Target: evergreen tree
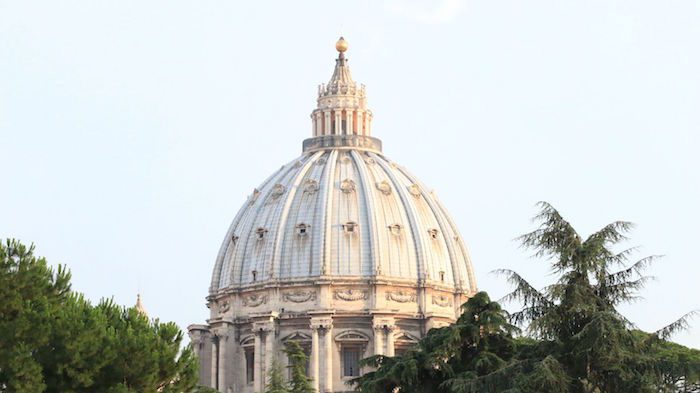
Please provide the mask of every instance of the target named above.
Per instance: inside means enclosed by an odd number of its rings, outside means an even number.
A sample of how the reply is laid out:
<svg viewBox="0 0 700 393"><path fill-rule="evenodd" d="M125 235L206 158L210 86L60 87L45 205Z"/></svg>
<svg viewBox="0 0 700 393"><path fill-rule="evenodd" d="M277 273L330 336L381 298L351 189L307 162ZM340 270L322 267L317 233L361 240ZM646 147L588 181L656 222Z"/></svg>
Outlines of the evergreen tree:
<svg viewBox="0 0 700 393"><path fill-rule="evenodd" d="M377 355L364 360L362 364L378 368L351 381L356 385L359 392L372 393L399 391L403 393L482 392L504 391L522 382L516 381L514 369L520 369L527 372L534 368L534 364L514 363L514 357L518 344L512 336L518 330L508 322L508 316L498 303L491 301L485 292L478 292L462 306L463 313L453 325L430 330L427 335L414 347L401 356L391 357Z"/></svg>
<svg viewBox="0 0 700 393"><path fill-rule="evenodd" d="M312 379L307 376L306 367L308 361L308 357L297 341L288 341L285 345L285 352L289 359L290 376L289 391L291 393L316 393L311 383Z"/></svg>
<svg viewBox="0 0 700 393"><path fill-rule="evenodd" d="M632 226L630 222L618 221L607 225L584 240L551 204L540 202L541 211L535 218L541 223L538 229L520 237L524 247L534 249L535 256L548 258L558 281L539 292L515 271L501 270L516 287L506 298L521 301L525 307L513 315L513 322L527 325L529 334L541 340L539 345L546 348L561 365L569 377L569 391L573 393L602 392L657 392L663 384L654 372L657 361L650 350L653 340L636 340L631 329L632 325L615 309L618 305L635 299L637 292L650 279L641 272L658 257L650 256L629 264L634 248L616 251L612 248L625 239ZM656 333L654 337L664 338L686 324L688 315Z"/></svg>
<svg viewBox="0 0 700 393"><path fill-rule="evenodd" d="M91 305L83 296L70 290L70 273L61 265L55 271L47 265L46 260L33 256L33 247L28 248L16 241L11 240L0 246L0 307L0 392L135 392L188 392L194 388L197 377L197 363L190 349L181 350L183 334L175 324L150 320L132 308L124 308L115 304L110 300L103 300L96 306Z"/></svg>
<svg viewBox="0 0 700 393"><path fill-rule="evenodd" d="M268 382L264 393L289 393L290 391L287 387L282 373L282 369L279 364L277 360L273 360L271 368L268 373Z"/></svg>
<svg viewBox="0 0 700 393"><path fill-rule="evenodd" d="M632 300L648 279L642 272L656 257L647 257L630 264L628 260L634 249L616 252L611 248L624 239L632 224L625 222L614 222L584 240L549 204L541 203L542 212L535 218L542 222L538 229L520 238L524 246L534 248L537 256L550 258L557 281L542 291L537 290L518 274L509 270L501 270L516 287L505 299L522 301L524 308L510 317L484 293L477 294L462 306L463 313L454 325L432 330L412 349L403 355L394 357L374 356L364 360L364 364L378 368L354 380L358 391L365 393L393 392L460 393L629 393L655 392L700 392L700 351L664 341L674 332L685 327L691 314L652 334L638 331L616 310L619 304ZM527 326L526 337L514 337L517 331L509 322Z"/></svg>

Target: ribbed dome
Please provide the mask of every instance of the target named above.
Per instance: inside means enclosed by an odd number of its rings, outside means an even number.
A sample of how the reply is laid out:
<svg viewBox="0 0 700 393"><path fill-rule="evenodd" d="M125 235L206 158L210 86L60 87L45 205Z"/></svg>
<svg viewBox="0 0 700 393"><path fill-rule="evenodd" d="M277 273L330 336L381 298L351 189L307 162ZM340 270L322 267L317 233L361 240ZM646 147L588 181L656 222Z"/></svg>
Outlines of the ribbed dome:
<svg viewBox="0 0 700 393"><path fill-rule="evenodd" d="M280 169L255 190L233 221L219 253L213 275L212 290L264 282L303 279L320 276L369 278L382 277L439 283L469 292L476 288L468 253L451 218L432 192L407 171L378 153L367 151L334 149L305 154Z"/></svg>
<svg viewBox="0 0 700 393"><path fill-rule="evenodd" d="M318 88L317 105L311 114L312 136L302 142L302 155L282 167L252 192L232 222L218 254L207 301L210 316L205 325L190 325L188 329L196 355L200 360L200 383L224 391L247 393L263 391L273 363L288 360L281 350L289 340L298 341L309 356L309 375L315 392L346 393L348 380L365 372L358 360L373 355L392 356L413 346L431 329L453 323L461 313L460 306L477 291L469 255L452 220L434 194L411 174L382 154L382 142L371 135L373 115L367 105L366 87L353 81L345 54L349 44L342 38L336 46L338 53L332 78Z"/></svg>

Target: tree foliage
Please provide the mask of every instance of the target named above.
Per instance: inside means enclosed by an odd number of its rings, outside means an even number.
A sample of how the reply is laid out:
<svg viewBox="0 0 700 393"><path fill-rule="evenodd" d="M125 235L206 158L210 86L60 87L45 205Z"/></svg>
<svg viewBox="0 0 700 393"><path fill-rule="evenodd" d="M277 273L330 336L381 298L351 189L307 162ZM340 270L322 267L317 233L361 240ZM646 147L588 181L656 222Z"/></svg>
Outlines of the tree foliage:
<svg viewBox="0 0 700 393"><path fill-rule="evenodd" d="M285 381L282 373L282 369L277 360L272 361L271 369L268 372L268 380L266 388L264 393L289 393L289 390Z"/></svg>
<svg viewBox="0 0 700 393"><path fill-rule="evenodd" d="M514 290L503 299L520 301L524 308L510 316L483 292L476 295L463 305L463 313L454 325L432 330L410 351L398 357L375 356L365 360L365 364L377 368L353 381L360 392L439 392L475 393L480 392L535 393L598 393L697 392L699 388L700 351L665 341L670 335L687 326L691 313L654 333L640 332L616 310L618 305L637 299L639 291L650 278L642 273L658 256L652 256L631 262L635 248L618 251L613 249L626 238L632 224L621 221L612 223L584 239L573 228L550 204L540 203L541 212L534 218L541 223L536 230L519 238L525 248L534 249L535 256L549 260L556 281L542 290L536 289L517 273L510 270L499 270L514 286ZM518 336L517 328L509 323L525 327L525 336Z"/></svg>
<svg viewBox="0 0 700 393"><path fill-rule="evenodd" d="M289 387L289 393L314 393L315 391L311 383L312 379L307 376L306 370L306 366L308 362L308 357L297 341L288 341L285 345L285 352L289 359L290 378Z"/></svg>
<svg viewBox="0 0 700 393"><path fill-rule="evenodd" d="M110 300L103 300L95 307L81 295L70 290L70 274L63 265L54 271L43 258L33 256L34 247L27 247L14 240L8 240L4 245L0 244L0 313L0 392L125 392L185 392L194 389L197 376L196 360L189 349L181 350L183 334L175 324L150 320L135 309L118 306Z"/></svg>

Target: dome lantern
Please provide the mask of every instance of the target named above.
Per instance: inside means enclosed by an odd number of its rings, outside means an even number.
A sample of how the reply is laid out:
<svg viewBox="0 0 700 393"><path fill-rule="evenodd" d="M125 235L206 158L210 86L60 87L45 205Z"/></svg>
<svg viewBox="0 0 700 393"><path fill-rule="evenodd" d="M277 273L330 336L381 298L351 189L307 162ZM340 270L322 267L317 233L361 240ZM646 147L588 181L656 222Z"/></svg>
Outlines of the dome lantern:
<svg viewBox="0 0 700 393"><path fill-rule="evenodd" d="M304 141L303 148L305 152L329 148L351 148L381 152L381 140L371 137L371 129L372 113L367 106L366 88L353 80L345 53L348 48L348 42L341 36L335 45L338 55L333 73L328 83L320 85L318 89L317 107L313 111L311 115L312 125L312 137Z"/></svg>

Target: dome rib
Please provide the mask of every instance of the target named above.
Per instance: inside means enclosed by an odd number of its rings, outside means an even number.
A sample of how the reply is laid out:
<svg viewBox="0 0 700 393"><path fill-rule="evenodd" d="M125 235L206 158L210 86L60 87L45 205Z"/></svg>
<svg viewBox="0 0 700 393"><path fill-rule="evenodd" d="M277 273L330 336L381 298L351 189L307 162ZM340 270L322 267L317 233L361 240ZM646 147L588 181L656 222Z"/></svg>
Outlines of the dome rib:
<svg viewBox="0 0 700 393"><path fill-rule="evenodd" d="M368 237L371 242L368 251L370 258L370 267L372 274L381 275L382 271L382 261L381 254L373 245L379 245L379 240L377 231L378 225L376 220L374 204L371 201L371 195L367 195L371 187L367 178L367 169L365 161L357 151L350 151L350 155L353 159L355 167L357 170L361 186L358 192L362 192L362 199L364 203L368 228Z"/></svg>
<svg viewBox="0 0 700 393"><path fill-rule="evenodd" d="M330 213L333 207L333 200L331 197L335 183L334 174L337 161L338 150L332 150L327 158L324 176L326 181L322 203L323 208L322 215L324 219L324 235L322 239L320 273L321 276L329 275L330 266L329 266L332 250L332 245L330 241L332 234L332 215Z"/></svg>
<svg viewBox="0 0 700 393"><path fill-rule="evenodd" d="M318 152L307 158L301 166L301 170L293 176L292 181L286 185L286 195L282 211L275 233L272 253L269 264L269 279L281 278L278 272L280 262L279 259L280 251L284 238L288 231L286 229L287 220L290 212L290 208L297 194L299 186L317 157L324 153ZM293 166L300 161L296 160Z"/></svg>
<svg viewBox="0 0 700 393"><path fill-rule="evenodd" d="M424 184L413 175L403 168L398 168L399 171L411 181L419 186L421 195L437 220L436 220L441 232L443 233L443 241L447 249L449 254L455 287L463 287L462 275L461 272L455 272L455 264L459 263L456 250L454 248L454 242L448 240L453 233L458 237L456 243L461 243L461 237L454 226L451 223L449 216L438 200L436 195L428 191ZM469 261L468 254L464 254L464 250L460 250L464 261ZM450 227L449 232L445 226L446 222Z"/></svg>
<svg viewBox="0 0 700 393"><path fill-rule="evenodd" d="M408 198L404 187L394 173L390 163L383 158L379 159L377 154L372 154L373 158L382 168L391 182L405 209L406 217L410 226L410 230L413 241L413 245L416 256L416 275L418 279L425 279L426 258L425 249L425 245L422 241L423 237L417 221L417 215L413 201Z"/></svg>

